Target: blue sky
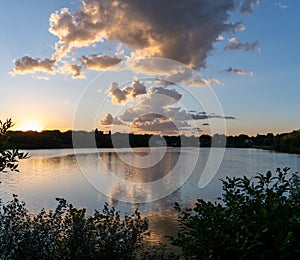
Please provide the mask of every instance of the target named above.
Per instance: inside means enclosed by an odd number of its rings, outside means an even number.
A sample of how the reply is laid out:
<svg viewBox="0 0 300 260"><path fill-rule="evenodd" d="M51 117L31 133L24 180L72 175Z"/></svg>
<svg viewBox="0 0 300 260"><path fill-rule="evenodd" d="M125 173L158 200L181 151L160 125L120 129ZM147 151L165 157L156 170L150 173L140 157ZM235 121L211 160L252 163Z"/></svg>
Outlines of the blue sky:
<svg viewBox="0 0 300 260"><path fill-rule="evenodd" d="M74 128L74 117L80 113L77 106L87 89L92 90L82 107L88 107L92 103L98 106L94 117L87 122L83 113L79 127L88 130L97 127L101 129L130 130L136 132L150 131L155 132L172 133L174 126L170 121L175 120L175 125L183 131L191 131L191 128L210 133L210 127L215 121L222 120L226 122L228 134L251 134L272 132L277 133L299 129L300 115L299 89L300 53L298 47L300 38L299 29L300 19L298 13L300 6L299 1L271 1L245 0L233 7L228 5L229 1L221 1L215 4L207 4L205 0L192 1L187 6L175 5L178 1L155 1L139 4L135 1L128 1L126 6L123 1L87 0L83 9L81 2L55 0L51 1L11 1L1 2L0 29L0 52L1 120L12 116L16 129L57 129L66 130ZM157 77L178 82L178 75L170 75L169 71L155 71L155 75L136 66L131 71L123 68L130 61L134 63L137 57L143 61L152 56L169 59L181 62L187 69L180 68L191 78L180 78L181 87L171 84L163 85L154 81ZM199 104L208 91L214 91L224 111L222 115L217 111L208 111ZM220 19L227 24L231 24L231 32L217 24ZM77 22L76 28L67 19L63 19L64 14L69 20L72 16ZM189 75L189 69L198 72L201 76ZM103 10L93 10L99 3L103 4ZM164 5L173 5L166 14ZM220 31L219 41L212 38ZM148 80L138 80L145 77L152 77L152 81ZM189 83L195 80L194 76L198 79L197 84ZM48 22L52 13L52 27ZM205 113L206 117L200 117L198 113ZM149 102L156 105L150 109ZM221 17L225 14L229 14L227 18ZM112 85L112 80L119 85ZM62 55L63 48L67 49Z"/></svg>

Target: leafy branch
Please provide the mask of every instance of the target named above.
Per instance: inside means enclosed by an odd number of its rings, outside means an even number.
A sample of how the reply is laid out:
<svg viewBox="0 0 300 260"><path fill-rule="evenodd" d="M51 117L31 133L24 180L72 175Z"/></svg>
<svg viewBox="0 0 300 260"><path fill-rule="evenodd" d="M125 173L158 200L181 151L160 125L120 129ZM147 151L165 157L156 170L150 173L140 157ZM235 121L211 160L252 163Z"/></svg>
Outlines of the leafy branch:
<svg viewBox="0 0 300 260"><path fill-rule="evenodd" d="M0 171L4 171L5 169L9 169L12 171L17 171L18 173L18 162L20 159L24 159L29 158L29 157L28 153L24 153L19 151L19 150L14 148L9 145L9 129L13 127L13 123L11 119L7 119L7 120L3 122L0 119Z"/></svg>

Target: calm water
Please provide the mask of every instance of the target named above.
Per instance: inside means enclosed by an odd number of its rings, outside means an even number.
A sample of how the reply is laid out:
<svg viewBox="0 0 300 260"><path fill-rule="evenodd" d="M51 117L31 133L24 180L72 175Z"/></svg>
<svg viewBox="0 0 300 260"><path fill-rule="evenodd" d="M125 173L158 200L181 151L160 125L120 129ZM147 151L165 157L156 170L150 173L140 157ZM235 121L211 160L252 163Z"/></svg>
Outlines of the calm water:
<svg viewBox="0 0 300 260"><path fill-rule="evenodd" d="M102 210L104 202L108 202L122 212L130 213L138 207L144 215L150 216L151 241L163 241L165 234L175 235L176 229L176 212L172 209L175 201L185 206L191 206L197 197L207 200L215 200L221 193L221 183L219 179L229 176L239 176L244 175L251 176L258 172L264 173L268 170L275 172L277 167L291 167L291 171L300 171L300 155L277 153L268 151L252 149L226 149L222 163L214 178L203 188L199 188L199 181L210 152L210 148L183 148L168 148L165 152L164 148L157 148L153 152L159 161L146 167L137 167L148 163L147 158L149 150L145 148L138 148L131 152L125 149L112 150L106 149L95 150L89 149L82 149L76 157L72 149L50 150L34 150L30 151L31 158L20 162L19 167L20 173L13 174L9 173L0 173L0 198L4 201L10 200L13 194L18 194L21 200L25 201L27 205L33 212L43 208L55 208L56 204L55 197L63 197L78 207L86 207L90 213L95 209ZM194 169L191 175L183 185L169 196L152 202L144 203L126 203L114 198L119 198L129 199L133 196L147 196L148 200L155 197L157 191L112 183L110 177L112 173L119 178L133 183L150 183L168 175L173 170L175 175L181 175L191 167ZM91 184L91 180L82 172L82 168L90 174L94 174L104 186L106 195L100 192ZM167 186L171 187L176 180L172 176L168 178ZM199 159L194 167L195 158Z"/></svg>

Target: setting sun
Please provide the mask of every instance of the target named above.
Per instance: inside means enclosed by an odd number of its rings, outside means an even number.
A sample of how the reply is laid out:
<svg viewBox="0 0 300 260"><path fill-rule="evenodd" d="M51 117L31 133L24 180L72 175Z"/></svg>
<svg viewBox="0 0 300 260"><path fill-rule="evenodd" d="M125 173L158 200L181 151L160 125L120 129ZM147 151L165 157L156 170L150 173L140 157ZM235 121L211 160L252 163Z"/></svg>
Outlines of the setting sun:
<svg viewBox="0 0 300 260"><path fill-rule="evenodd" d="M20 130L25 132L26 131L35 131L40 132L44 129L43 128L40 124L35 121L28 121L24 122L20 127Z"/></svg>

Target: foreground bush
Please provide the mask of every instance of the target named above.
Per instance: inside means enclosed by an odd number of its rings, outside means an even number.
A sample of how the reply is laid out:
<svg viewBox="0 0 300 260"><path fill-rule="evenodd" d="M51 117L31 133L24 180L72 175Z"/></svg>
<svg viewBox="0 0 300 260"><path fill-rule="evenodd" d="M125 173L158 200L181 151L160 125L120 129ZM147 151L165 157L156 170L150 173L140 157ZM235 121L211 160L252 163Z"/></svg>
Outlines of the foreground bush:
<svg viewBox="0 0 300 260"><path fill-rule="evenodd" d="M194 208L182 209L177 203L176 207L180 214L179 218L180 228L177 237L172 239L174 245L179 246L182 250L183 257L189 259L253 259L257 258L264 259L280 259L284 258L295 259L300 259L300 193L299 176L296 174L288 175L288 167L282 170L278 169L275 177L269 172L265 175L259 174L252 179L246 177L240 178L227 178L222 181L224 194L220 199L219 203L215 204L199 199Z"/></svg>
<svg viewBox="0 0 300 260"><path fill-rule="evenodd" d="M105 205L102 213L95 211L93 216L87 217L84 209L78 209L69 204L63 199L58 199L58 205L55 211L48 211L42 210L38 215L32 216L28 214L24 204L20 202L16 195L10 203L4 205L0 204L0 259L104 259L123 259L134 258L138 248L140 248L143 235L147 228L147 220L141 217L139 210L130 216L126 215L122 219L119 213L112 207Z"/></svg>
<svg viewBox="0 0 300 260"><path fill-rule="evenodd" d="M3 122L0 119L0 172L6 170L4 169L9 169L12 171L18 171L17 166L18 168L18 160L28 158L28 153L22 153L17 149L10 149L12 148L9 141L10 136L8 134L9 129L13 127L13 123L11 119L7 119L7 120Z"/></svg>
<svg viewBox="0 0 300 260"><path fill-rule="evenodd" d="M116 210L106 204L102 212L95 211L94 215L86 216L85 209L77 209L63 199L58 199L58 205L55 211L47 211L43 210L38 214L33 216L28 213L23 202L22 204L15 195L13 200L5 205L0 203L0 259L149 259L273 259L300 259L300 180L297 174L289 174L287 168L282 170L278 169L274 177L270 171L264 175L259 174L252 178L226 178L223 182L223 194L218 203L205 202L199 198L194 208L183 209L176 203L176 208L179 213L178 219L180 227L177 237L171 239L173 245L179 247L176 254L165 245L161 244L145 247L142 240L148 225L147 219L141 217L137 210L132 216L125 215L123 219Z"/></svg>

